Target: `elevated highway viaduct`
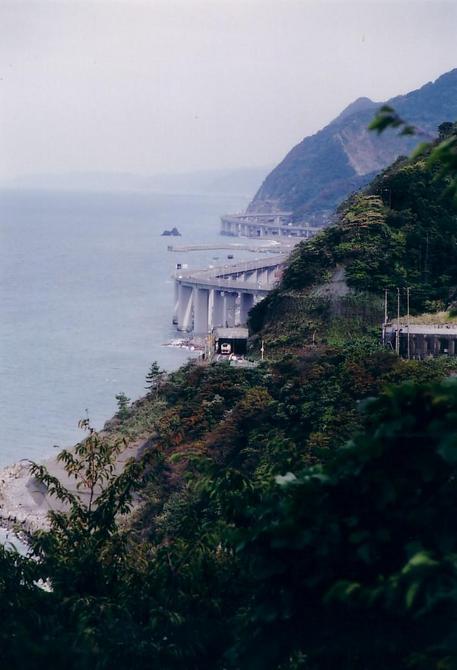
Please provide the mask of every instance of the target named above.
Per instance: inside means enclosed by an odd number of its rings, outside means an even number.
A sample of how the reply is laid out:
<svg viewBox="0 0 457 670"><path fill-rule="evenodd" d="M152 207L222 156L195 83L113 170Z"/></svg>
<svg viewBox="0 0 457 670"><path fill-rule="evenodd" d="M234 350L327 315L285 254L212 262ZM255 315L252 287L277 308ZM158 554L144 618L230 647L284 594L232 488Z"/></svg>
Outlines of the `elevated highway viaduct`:
<svg viewBox="0 0 457 670"><path fill-rule="evenodd" d="M268 295L280 278L287 258L283 255L237 263L227 266L201 270L179 270L174 274L175 288L175 299L173 320L179 331L192 331L197 335L206 334L215 327L232 327L246 324L249 311L257 301Z"/></svg>

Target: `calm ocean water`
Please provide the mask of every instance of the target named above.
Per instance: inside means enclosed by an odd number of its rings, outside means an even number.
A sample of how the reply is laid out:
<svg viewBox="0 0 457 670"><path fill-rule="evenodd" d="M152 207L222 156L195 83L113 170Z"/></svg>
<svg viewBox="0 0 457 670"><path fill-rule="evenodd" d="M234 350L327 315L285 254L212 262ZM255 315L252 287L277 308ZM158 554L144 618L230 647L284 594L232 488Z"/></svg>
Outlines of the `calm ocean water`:
<svg viewBox="0 0 457 670"><path fill-rule="evenodd" d="M242 197L139 194L100 194L0 191L0 454L0 466L25 458L39 459L55 453L52 445L69 446L81 437L76 424L87 412L96 428L100 428L116 409L115 395L123 390L132 399L144 394L144 376L154 358L166 369L176 368L188 358L188 352L161 346L176 335L171 323L173 294L171 275L177 261L199 267L215 262L212 257L226 258L227 252L213 251L178 254L167 252L169 242L185 244L219 242L219 214L244 208L248 202ZM160 237L161 230L177 226L182 233L182 238ZM248 252L236 252L235 258L251 257Z"/></svg>

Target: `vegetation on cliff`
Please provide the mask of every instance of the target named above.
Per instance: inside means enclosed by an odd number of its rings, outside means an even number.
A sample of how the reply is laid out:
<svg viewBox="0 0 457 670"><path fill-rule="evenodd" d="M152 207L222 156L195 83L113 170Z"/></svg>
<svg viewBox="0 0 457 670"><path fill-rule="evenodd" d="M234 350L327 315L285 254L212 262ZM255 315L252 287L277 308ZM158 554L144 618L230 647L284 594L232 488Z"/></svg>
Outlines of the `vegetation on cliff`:
<svg viewBox="0 0 457 670"><path fill-rule="evenodd" d="M70 492L38 465L32 471L67 508L50 514L51 529L30 536L29 558L3 549L0 553L0 641L5 667L63 667L74 669L249 670L451 670L457 667L455 616L457 605L457 536L454 507L457 502L457 362L455 358L405 361L379 345L379 311L384 288L411 286L411 307L417 312L451 304L457 284L456 215L446 175L425 157L401 160L340 209L340 223L297 250L277 292L252 311L252 323L274 355L254 369L237 369L224 364L202 366L190 363L168 377L153 363L146 377L147 397L124 406L102 435L93 432L73 451L60 456L81 492ZM142 453L118 475L114 462L125 442L142 439Z"/></svg>
<svg viewBox="0 0 457 670"><path fill-rule="evenodd" d="M91 434L74 457L65 456L69 470L103 487L101 499L69 497L41 471L34 469L70 506L69 514L53 513L51 530L31 538L32 560L2 552L0 594L6 622L0 633L4 658L11 666L90 668L298 668L378 668L418 656L429 661L449 654L446 617L453 603L454 575L452 506L447 505L454 493L456 384L433 386L455 369L452 361L406 362L380 349L363 358L354 349L312 356L291 357L256 370L237 370L225 366L201 367L190 365L171 376L158 398L143 399L136 432L142 435L148 414L155 416L156 430L145 453L147 460L133 464L118 478L109 469L124 429L121 423L108 439ZM115 513L128 510L133 491L142 485L142 505L130 522ZM350 435L356 435L353 446L343 448ZM409 379L398 391L390 385ZM391 634L402 626L402 636Z"/></svg>
<svg viewBox="0 0 457 670"><path fill-rule="evenodd" d="M401 158L371 182L365 191L354 195L340 207L337 224L328 228L309 242L301 243L293 253L280 287L255 307L251 314L251 327L254 332L261 331L269 348L278 349L304 342L328 341L342 333L355 335L356 331L368 333L371 325L382 322L384 289L389 289L389 313L396 311L396 287L402 289L402 305L406 308L405 289L410 287L410 306L412 314L445 309L456 299L457 275L457 217L451 176L443 174L440 162L429 161L430 149L414 158ZM347 293L342 297L332 282L339 269L343 272ZM325 284L329 286L327 292L314 289ZM454 137L451 126L448 137ZM348 329L348 319L353 327Z"/></svg>

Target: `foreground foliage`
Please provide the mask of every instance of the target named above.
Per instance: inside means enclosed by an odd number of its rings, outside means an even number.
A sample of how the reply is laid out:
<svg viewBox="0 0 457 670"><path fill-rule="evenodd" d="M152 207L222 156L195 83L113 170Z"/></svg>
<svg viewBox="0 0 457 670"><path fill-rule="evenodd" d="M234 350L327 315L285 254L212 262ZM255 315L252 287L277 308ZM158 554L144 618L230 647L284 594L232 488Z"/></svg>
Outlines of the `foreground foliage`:
<svg viewBox="0 0 457 670"><path fill-rule="evenodd" d="M412 286L412 309L434 309L453 300L457 278L455 215L445 183L450 174L423 157L401 162L376 180L369 191L352 199L342 213L341 224L297 250L279 291L253 311L253 325L270 328L269 346L273 348L271 316L289 325L283 340L275 334L277 359L253 369L188 365L167 377L154 362L146 377L148 396L131 405L123 395L116 418L99 435L84 421L88 436L73 450L59 454L69 482L63 483L35 464L31 473L48 488L57 505L50 515L50 529L29 536L29 556L4 549L0 550L1 657L4 667L21 668L206 670L457 670L457 385L455 360L403 361L380 347L372 328L378 307L375 298L380 286ZM342 266L352 297L337 300L308 292L316 284L335 287ZM120 468L119 459L128 439L140 446L136 456Z"/></svg>
<svg viewBox="0 0 457 670"><path fill-rule="evenodd" d="M165 424L141 461L131 461L123 472L116 472L114 461L123 444L91 432L75 451L60 455L79 488L67 489L38 465L33 471L68 509L51 513L51 530L32 537L30 559L5 552L0 556L2 606L6 624L0 634L4 659L13 667L112 668L200 669L205 668L304 668L309 669L454 668L453 618L456 602L456 533L454 516L457 451L457 382L432 383L449 373L449 362L406 363L385 352L374 352L370 361L361 361L349 351L331 356L292 358L260 370L187 367L170 378L161 392L172 403L162 415ZM344 369L351 394L334 429L335 410L322 385L329 374L329 389ZM129 527L120 513L127 512L141 487L144 506ZM172 441L166 428L173 414L179 442ZM348 447L335 449L347 433L356 435ZM321 439L310 428L325 420ZM355 410L356 398L366 398L363 412ZM322 446L327 430L335 443ZM399 386L388 385L406 378L417 378ZM335 393L344 399L344 386ZM368 400L374 390L379 400Z"/></svg>

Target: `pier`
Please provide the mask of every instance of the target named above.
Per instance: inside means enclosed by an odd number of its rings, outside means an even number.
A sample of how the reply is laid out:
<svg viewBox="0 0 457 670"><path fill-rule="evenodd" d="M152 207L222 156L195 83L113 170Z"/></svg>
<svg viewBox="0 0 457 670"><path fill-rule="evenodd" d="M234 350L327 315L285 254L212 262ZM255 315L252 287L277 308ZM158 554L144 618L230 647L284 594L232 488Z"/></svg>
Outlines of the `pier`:
<svg viewBox="0 0 457 670"><path fill-rule="evenodd" d="M264 244L242 243L229 243L189 245L167 245L167 251L176 253L196 251L221 251L230 251L234 253L238 251L250 251L256 253L277 253L286 250L290 250L297 242L269 240L265 240Z"/></svg>
<svg viewBox="0 0 457 670"><path fill-rule="evenodd" d="M279 255L274 257L236 263L224 266L201 270L179 270L174 274L175 286L175 295L173 320L179 331L192 331L197 335L206 334L216 327L230 327L246 325L249 312L256 302L265 297L275 286L280 279L285 262L285 255Z"/></svg>

